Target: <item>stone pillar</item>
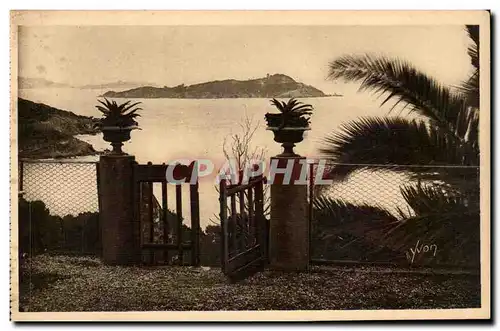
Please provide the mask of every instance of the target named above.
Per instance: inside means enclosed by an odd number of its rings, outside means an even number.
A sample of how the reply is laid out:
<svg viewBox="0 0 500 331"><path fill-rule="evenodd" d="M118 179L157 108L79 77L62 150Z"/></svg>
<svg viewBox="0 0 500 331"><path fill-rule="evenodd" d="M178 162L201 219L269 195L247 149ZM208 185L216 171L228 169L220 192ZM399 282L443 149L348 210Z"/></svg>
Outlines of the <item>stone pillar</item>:
<svg viewBox="0 0 500 331"><path fill-rule="evenodd" d="M271 208L270 231L269 253L270 265L271 269L287 271L303 271L308 270L309 262L309 227L306 180L302 183L298 183L302 168L306 171L308 166L305 163L305 157L295 156L277 156L271 158L271 162L278 162L278 169L285 169L288 161L294 163L291 179L289 183L283 182L284 174L276 174L271 185ZM298 160L304 160L301 165Z"/></svg>
<svg viewBox="0 0 500 331"><path fill-rule="evenodd" d="M140 234L140 222L134 218L133 165L134 167L135 157L130 155L118 155L108 154L100 157L99 168L99 187L101 204L100 209L100 221L102 244L102 258L105 264L122 265L127 265L139 263L141 259Z"/></svg>

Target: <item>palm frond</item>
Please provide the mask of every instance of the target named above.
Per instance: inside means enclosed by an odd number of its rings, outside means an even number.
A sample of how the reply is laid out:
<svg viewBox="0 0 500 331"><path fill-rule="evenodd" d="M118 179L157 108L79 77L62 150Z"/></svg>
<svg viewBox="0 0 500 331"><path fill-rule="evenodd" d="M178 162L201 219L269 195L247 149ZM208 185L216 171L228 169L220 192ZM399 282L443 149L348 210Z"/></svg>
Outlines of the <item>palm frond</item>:
<svg viewBox="0 0 500 331"><path fill-rule="evenodd" d="M384 242L394 249L403 251L408 249L418 241L423 244L435 244L441 254L436 256L436 260L444 260L448 263L458 264L460 263L473 264L478 262L480 229L479 218L479 205L472 205L467 197L449 195L447 191L442 191L439 187L419 185L415 187L407 186L401 189L403 197L413 210L413 214L401 222L386 238Z"/></svg>
<svg viewBox="0 0 500 331"><path fill-rule="evenodd" d="M136 108L132 110L127 113L123 113L124 116L129 116L136 115L138 114L134 114L138 111L143 109L141 108Z"/></svg>
<svg viewBox="0 0 500 331"><path fill-rule="evenodd" d="M97 101L103 105L104 107L109 109L110 105L111 105L109 101L105 98L104 97L104 101L98 99Z"/></svg>
<svg viewBox="0 0 500 331"><path fill-rule="evenodd" d="M317 197L313 203L314 208L313 221L311 227L313 237L324 241L330 238L348 237L352 239L347 245L343 245L342 248L350 245L354 242L362 245L366 250L362 252L362 258L369 256L375 255L382 250L389 250L381 244L381 238L392 228L396 226L400 223L399 219L383 208L364 204L355 204L328 197Z"/></svg>
<svg viewBox="0 0 500 331"><path fill-rule="evenodd" d="M295 98L291 98L288 102L278 100L274 98L271 100L271 104L275 106L279 111L285 114L293 114L299 112L311 112L313 108L311 104L305 104L296 100ZM305 114L307 113L302 113Z"/></svg>
<svg viewBox="0 0 500 331"><path fill-rule="evenodd" d="M124 110L124 109L127 105L131 103L130 99L129 101L127 101L119 106L120 109Z"/></svg>
<svg viewBox="0 0 500 331"><path fill-rule="evenodd" d="M357 205L338 199L333 199L330 197L316 197L313 202L313 207L320 213L328 214L332 216L332 225L336 226L341 223L349 222L350 220L358 218L362 215L371 215L369 220L386 220L390 223L399 221L390 212L382 208L372 206L364 204Z"/></svg>
<svg viewBox="0 0 500 331"><path fill-rule="evenodd" d="M285 106L284 104L283 104L278 100L274 98L271 100L271 104L275 106L280 112L283 112L283 110Z"/></svg>
<svg viewBox="0 0 500 331"><path fill-rule="evenodd" d="M287 103L285 101L281 101L281 108L282 112L285 112L283 113L287 112Z"/></svg>
<svg viewBox="0 0 500 331"><path fill-rule="evenodd" d="M468 53L471 59L471 63L478 71L479 69L479 54L480 44L479 29L479 25L466 25L466 29L468 33L469 38L473 41L472 45L468 47Z"/></svg>
<svg viewBox="0 0 500 331"><path fill-rule="evenodd" d="M291 108L295 111L293 112L304 111L311 111L312 109L312 105L300 103L299 102L300 106L293 108Z"/></svg>
<svg viewBox="0 0 500 331"><path fill-rule="evenodd" d="M141 104L141 102L137 102L129 105L127 107L127 105L130 101L126 103L121 105L122 108L123 106L122 113L126 113L129 110L135 107L140 104ZM142 110L142 108L135 108L134 113L137 110Z"/></svg>
<svg viewBox="0 0 500 331"><path fill-rule="evenodd" d="M106 108L101 106L95 106L96 108L104 114L108 114L109 112L110 111Z"/></svg>
<svg viewBox="0 0 500 331"><path fill-rule="evenodd" d="M463 99L449 89L415 68L410 63L397 59L389 59L385 57L376 57L369 55L362 56L344 56L330 62L329 79L342 79L347 82L361 82L360 90L368 90L380 95L387 95L382 104L392 99L396 99L396 104L403 104L411 112L415 112L430 119L433 124L454 133L457 114L465 107Z"/></svg>
<svg viewBox="0 0 500 331"><path fill-rule="evenodd" d="M401 194L410 207L411 207L416 215L420 215L439 212L440 213L446 212L465 213L470 209L465 202L466 198L461 195L452 193L438 186L432 185L424 185L420 184L415 186L411 186L407 185L400 188Z"/></svg>
<svg viewBox="0 0 500 331"><path fill-rule="evenodd" d="M472 153L459 142L437 128L426 126L425 122L416 120L410 120L398 117L390 118L366 117L343 124L340 130L327 135L323 140L323 147L319 149L323 157L333 163L330 172L332 179L343 180L355 171L364 169L379 170L387 170L417 174L426 173L449 174L449 170L438 166L450 165L461 166L466 162L477 166L479 162L478 154ZM425 165L438 167L413 167L413 165Z"/></svg>
<svg viewBox="0 0 500 331"><path fill-rule="evenodd" d="M467 25L466 28L468 35L472 42L468 47L467 52L470 58L470 62L474 68L474 70L470 77L461 84L458 88L460 92L464 94L468 105L478 109L480 105L479 102L480 97L479 82L479 70L480 66L479 59L480 42L479 31L479 25Z"/></svg>
<svg viewBox="0 0 500 331"><path fill-rule="evenodd" d="M479 76L479 72L477 68L467 80L463 82L457 87L458 91L464 95L464 99L467 101L467 105L471 106L477 109L480 107L480 95Z"/></svg>
<svg viewBox="0 0 500 331"><path fill-rule="evenodd" d="M330 197L316 197L313 202L315 222L320 222L323 229L330 229L329 232L336 231L348 232L361 237L366 236L369 230L373 232L374 237L379 237L386 231L401 221L388 211L380 207L363 204L354 204L338 199L334 199Z"/></svg>
<svg viewBox="0 0 500 331"><path fill-rule="evenodd" d="M286 101L286 105L289 110L293 108L298 102L296 99L292 98L287 102Z"/></svg>

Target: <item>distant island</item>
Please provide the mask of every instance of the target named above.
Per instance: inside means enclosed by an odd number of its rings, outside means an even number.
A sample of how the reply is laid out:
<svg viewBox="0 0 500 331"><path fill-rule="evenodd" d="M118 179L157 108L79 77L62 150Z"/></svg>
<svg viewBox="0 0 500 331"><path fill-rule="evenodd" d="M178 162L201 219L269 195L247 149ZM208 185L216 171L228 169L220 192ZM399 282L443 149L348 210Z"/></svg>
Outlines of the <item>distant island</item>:
<svg viewBox="0 0 500 331"><path fill-rule="evenodd" d="M35 78L19 77L18 80L18 88L20 89L24 89L47 88L71 88L71 86L67 84L63 83L60 83L48 80L44 78Z"/></svg>
<svg viewBox="0 0 500 331"><path fill-rule="evenodd" d="M99 119L77 115L71 112L51 107L47 105L19 98L18 101L18 150L20 158L31 158L35 159L44 158L57 158L98 154L91 145L74 137L74 135L83 134L96 134L100 131L94 127Z"/></svg>
<svg viewBox="0 0 500 331"><path fill-rule="evenodd" d="M84 89L106 89L111 88L122 89L126 89L137 88L137 87L146 85L151 86L155 86L154 84L142 82L128 82L119 80L119 81L107 83L99 84L91 84L75 86L75 88Z"/></svg>
<svg viewBox="0 0 500 331"><path fill-rule="evenodd" d="M320 90L312 86L297 82L289 76L282 74L273 74L263 78L253 79L244 81L231 79L219 81L214 81L186 86L184 84L173 87L169 87L165 86L161 88L150 86L144 86L119 92L109 91L103 94L102 97L119 98L179 98L202 99L231 98L285 98L324 97L329 96Z"/></svg>
<svg viewBox="0 0 500 331"><path fill-rule="evenodd" d="M86 89L108 89L112 88L119 89L126 89L135 88L141 86L148 85L155 86L154 84L142 82L129 82L118 80L118 81L99 84L72 85L64 83L56 82L42 78L36 78L24 77L20 76L18 79L18 85L19 89L26 89L49 88L63 88Z"/></svg>

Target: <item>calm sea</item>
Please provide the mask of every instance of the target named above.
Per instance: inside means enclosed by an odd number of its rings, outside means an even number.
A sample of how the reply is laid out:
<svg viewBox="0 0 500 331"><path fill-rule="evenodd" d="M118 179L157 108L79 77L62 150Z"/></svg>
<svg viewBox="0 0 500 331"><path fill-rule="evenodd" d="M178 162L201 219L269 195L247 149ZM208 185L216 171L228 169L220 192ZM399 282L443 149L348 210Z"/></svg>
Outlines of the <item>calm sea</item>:
<svg viewBox="0 0 500 331"><path fill-rule="evenodd" d="M258 127L252 140L252 146L266 149L268 158L281 152L281 147L273 141L273 133L265 129L264 114L274 110L268 99L255 99L136 99L142 103L141 117L138 119L141 130L133 131L131 140L124 145L124 151L135 156L138 163L166 163L179 159L209 159L218 167L224 163L223 144L232 134L243 133L240 126L246 117L251 119ZM304 141L295 148L296 152L304 156L316 158L322 140L326 135L339 129L342 123L364 116L386 116L389 108L379 108L379 102L376 98L365 93L351 92L342 97L308 98L300 100L313 105L312 130L308 132ZM65 89L31 89L20 91L18 96L82 115L101 117L95 106L98 98L104 91L100 90ZM384 201L401 202L399 191L400 179L383 179L377 183L368 177L349 187L345 187L342 192L360 192L358 193L344 193L343 199L380 204L380 193L384 191ZM215 220L218 209L218 197L213 176L200 181L200 203L202 227L210 223L210 219ZM102 140L101 134L94 136L79 136L79 138L92 144L96 150L103 150L110 147L108 143ZM66 212L62 206L67 204L57 204L57 209L54 213L62 214ZM48 195L52 188L41 188L37 188ZM184 213L189 224L189 212L186 207ZM97 160L97 157L86 157L82 159ZM58 187L64 187L64 183L57 183ZM126 100L118 99L120 103ZM58 181L57 175L53 180ZM57 199L64 198L59 195Z"/></svg>

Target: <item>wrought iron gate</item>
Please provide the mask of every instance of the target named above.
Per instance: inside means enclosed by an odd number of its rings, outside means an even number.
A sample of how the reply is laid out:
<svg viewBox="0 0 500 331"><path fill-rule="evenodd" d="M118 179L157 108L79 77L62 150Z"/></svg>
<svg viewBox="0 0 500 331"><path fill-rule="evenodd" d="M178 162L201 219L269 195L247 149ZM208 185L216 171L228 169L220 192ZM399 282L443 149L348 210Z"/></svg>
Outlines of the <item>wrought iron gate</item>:
<svg viewBox="0 0 500 331"><path fill-rule="evenodd" d="M264 215L264 195L263 186L265 179L262 175L250 179L248 184L239 184L231 185L225 180L221 180L220 185L220 209L222 248L221 263L223 272L232 280L239 280L250 276L256 272L262 270L268 259L268 223Z"/></svg>

